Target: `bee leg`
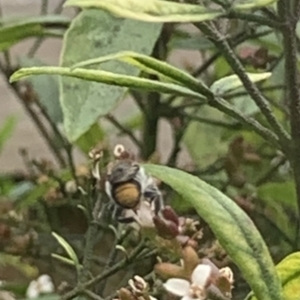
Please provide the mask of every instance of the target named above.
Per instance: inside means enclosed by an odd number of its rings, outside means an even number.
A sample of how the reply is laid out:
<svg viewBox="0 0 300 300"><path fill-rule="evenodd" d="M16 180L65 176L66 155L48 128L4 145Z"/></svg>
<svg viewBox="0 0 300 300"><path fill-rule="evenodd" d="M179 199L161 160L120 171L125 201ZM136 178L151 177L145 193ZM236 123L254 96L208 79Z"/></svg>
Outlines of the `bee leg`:
<svg viewBox="0 0 300 300"><path fill-rule="evenodd" d="M149 185L146 189L144 193L144 196L146 200L150 202L151 205L154 205L154 211L156 215L157 215L160 210L164 207L164 203L163 198L161 193L155 185Z"/></svg>
<svg viewBox="0 0 300 300"><path fill-rule="evenodd" d="M156 216L163 207L164 209L164 203L162 195L160 193L159 191L159 193L155 199L153 200L154 202L154 209Z"/></svg>

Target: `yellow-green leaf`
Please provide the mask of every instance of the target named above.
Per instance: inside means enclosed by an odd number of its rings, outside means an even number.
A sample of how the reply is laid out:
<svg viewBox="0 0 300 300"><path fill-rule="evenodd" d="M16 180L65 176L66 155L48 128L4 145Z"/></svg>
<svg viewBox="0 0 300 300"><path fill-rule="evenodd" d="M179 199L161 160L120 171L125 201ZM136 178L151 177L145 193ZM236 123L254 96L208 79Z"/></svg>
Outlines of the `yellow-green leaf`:
<svg viewBox="0 0 300 300"><path fill-rule="evenodd" d="M283 291L283 300L300 300L300 252L296 252L289 255L280 262L276 267L282 285ZM252 293L247 296L247 300L258 300Z"/></svg>
<svg viewBox="0 0 300 300"><path fill-rule="evenodd" d="M93 59L82 62L77 64L73 66L73 68L84 67L96 64L103 63L110 60L121 60L133 65L137 67L146 72L158 75L158 76L162 75L168 79L184 85L195 91L199 92L206 95L211 95L211 93L207 86L199 80L195 78L188 73L173 66L167 63L143 54L138 53L130 51L124 51L117 53Z"/></svg>
<svg viewBox="0 0 300 300"><path fill-rule="evenodd" d="M223 95L227 93L228 92L243 86L243 84L237 75L231 75L222 78L216 81L212 84L210 88L212 92L216 95ZM271 77L272 73L268 72L264 72L266 73L247 73L247 75L252 82L259 82L267 79Z"/></svg>
<svg viewBox="0 0 300 300"><path fill-rule="evenodd" d="M52 15L46 15L44 16L27 18L23 20L17 19L16 18L8 20L0 20L1 25L0 28L0 51L6 50L13 45L26 38L37 36L62 36L63 32L70 22L70 18L64 16ZM60 31L56 28L61 27Z"/></svg>
<svg viewBox="0 0 300 300"><path fill-rule="evenodd" d="M103 0L70 0L66 2L65 6L78 6L82 8L97 8L106 10L120 17L140 20L146 22L198 22L211 20L223 14L223 12L221 8L215 9L207 8L198 4L199 5L177 3L168 1L154 0L140 1L142 0L109 0L111 1Z"/></svg>
<svg viewBox="0 0 300 300"><path fill-rule="evenodd" d="M257 8L267 6L275 2L277 2L277 0L253 0L251 1L240 3L233 4L232 9L235 10L248 10Z"/></svg>
<svg viewBox="0 0 300 300"><path fill-rule="evenodd" d="M74 250L73 249L66 240L59 235L54 232L52 232L53 237L57 240L57 242L61 245L75 265L76 266L78 267L80 265L79 262L78 258Z"/></svg>
<svg viewBox="0 0 300 300"><path fill-rule="evenodd" d="M153 165L145 165L145 169L151 174L172 187L176 192L182 196L183 200L191 203L198 213L210 226L219 241L229 255L239 268L242 274L254 292L257 298L261 300L282 300L281 295L281 285L267 247L258 231L252 221L243 210L240 209L237 204L215 188L196 177L182 171L163 166Z"/></svg>
<svg viewBox="0 0 300 300"><path fill-rule="evenodd" d="M74 19L64 38L61 60L61 66L65 67L69 67L82 61L116 52L127 50L136 52L148 55L152 53L156 41L161 32L162 24L156 23L151 24L128 19L116 18L106 11L95 9L85 9ZM113 110L120 101L124 98L127 88L88 81L79 80L75 78L63 77L61 81L60 100L64 117L64 127L67 137L73 141L77 140L80 136L86 132L102 117ZM141 70L119 61L110 61L100 66L102 70L111 72L133 76L138 76ZM93 66L94 69L99 69L99 66Z"/></svg>
<svg viewBox="0 0 300 300"><path fill-rule="evenodd" d="M26 77L34 75L42 75L47 74L67 76L81 79L91 81L108 84L112 85L132 88L158 92L170 94L174 94L196 98L201 100L206 99L201 95L188 89L182 86L170 83L165 83L153 80L131 76L121 74L117 74L105 71L99 70L93 70L78 68L74 70L69 68L57 67L33 67L31 68L23 68L19 70L12 75L10 79L11 82L17 81Z"/></svg>

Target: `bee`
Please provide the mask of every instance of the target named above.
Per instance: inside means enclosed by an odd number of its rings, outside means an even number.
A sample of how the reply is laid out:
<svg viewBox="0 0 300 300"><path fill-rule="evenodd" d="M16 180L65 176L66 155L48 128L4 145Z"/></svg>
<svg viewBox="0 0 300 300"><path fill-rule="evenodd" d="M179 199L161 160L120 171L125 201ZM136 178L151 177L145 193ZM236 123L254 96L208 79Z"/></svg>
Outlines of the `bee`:
<svg viewBox="0 0 300 300"><path fill-rule="evenodd" d="M137 162L130 160L121 160L115 164L107 175L107 179L105 185L105 191L115 205L115 209L114 214L119 222L133 222L132 218L126 218L122 217L124 210L129 210L138 211L142 201L148 201L151 206L155 214L157 214L163 206L163 199L161 194L152 177L146 174L145 170Z"/></svg>

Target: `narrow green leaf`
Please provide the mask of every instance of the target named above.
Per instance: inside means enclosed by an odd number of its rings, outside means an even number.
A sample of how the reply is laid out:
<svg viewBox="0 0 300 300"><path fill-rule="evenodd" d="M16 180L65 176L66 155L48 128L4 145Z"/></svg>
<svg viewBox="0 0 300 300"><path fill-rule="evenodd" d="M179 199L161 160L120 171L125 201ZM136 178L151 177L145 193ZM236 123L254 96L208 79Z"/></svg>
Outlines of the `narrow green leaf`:
<svg viewBox="0 0 300 300"><path fill-rule="evenodd" d="M248 10L262 7L267 6L276 2L278 1L276 0L253 0L251 1L240 3L233 4L232 9L235 10Z"/></svg>
<svg viewBox="0 0 300 300"><path fill-rule="evenodd" d="M61 107L59 101L59 82L57 77L46 75L41 76L29 78L29 82L31 83L34 90L37 94L39 100L41 104L46 110L49 116L54 123L62 123L63 117ZM21 67L47 66L43 62L36 58L22 57L18 60Z"/></svg>
<svg viewBox="0 0 300 300"><path fill-rule="evenodd" d="M73 66L73 68L84 67L88 66L102 63L111 60L121 60L127 62L144 70L158 75L162 75L178 83L180 83L189 88L197 92L207 95L211 95L210 90L203 83L192 76L188 73L173 66L167 63L151 57L141 54L135 52L127 51L121 52L105 56L93 59L79 63Z"/></svg>
<svg viewBox="0 0 300 300"><path fill-rule="evenodd" d="M0 152L1 152L5 144L11 136L14 130L16 123L16 119L14 116L10 116L5 119L4 123L0 128Z"/></svg>
<svg viewBox="0 0 300 300"><path fill-rule="evenodd" d="M115 74L110 72L95 70L84 69L78 68L72 71L70 68L56 67L34 67L30 68L24 68L19 70L12 75L10 79L11 82L17 81L23 78L34 75L42 75L46 74L53 75L59 75L72 77L81 79L91 81L124 87L153 91L170 94L174 94L178 95L187 96L203 100L205 99L203 96L186 88L182 86L170 83L165 83L153 80L131 76L119 74ZM73 88L76 89L75 85Z"/></svg>
<svg viewBox="0 0 300 300"><path fill-rule="evenodd" d="M225 94L228 92L243 86L243 84L237 75L231 75L222 78L214 82L210 88L213 93L220 96ZM273 74L269 72L264 72L266 73L247 73L247 75L252 82L259 82L268 79Z"/></svg>
<svg viewBox="0 0 300 300"><path fill-rule="evenodd" d="M73 266L75 266L75 265L74 261L63 256L53 253L52 252L51 256L56 259L66 264Z"/></svg>
<svg viewBox="0 0 300 300"><path fill-rule="evenodd" d="M57 240L57 241L64 249L70 258L74 263L77 268L80 265L79 262L78 258L74 250L73 249L66 240L59 235L54 232L52 232L53 237Z"/></svg>
<svg viewBox="0 0 300 300"><path fill-rule="evenodd" d="M274 266L267 247L258 231L250 218L230 199L218 190L204 182L198 178L182 171L163 166L153 165L145 165L145 169L151 174L169 185L188 202L192 204L202 218L208 223L223 247L240 269L240 271L251 287L258 299L263 300L281 300L281 286Z"/></svg>
<svg viewBox="0 0 300 300"><path fill-rule="evenodd" d="M109 0L111 1L103 0L70 0L66 2L65 6L78 6L82 8L97 8L106 10L120 17L144 21L145 22L200 22L214 19L224 13L221 9L211 9L200 5L186 4L182 4L173 2L157 0L149 0L145 1L135 0Z"/></svg>
<svg viewBox="0 0 300 300"><path fill-rule="evenodd" d="M84 10L75 18L65 36L62 53L61 64L64 67L70 67L75 64L85 60L125 50L133 51L147 55L151 54L156 41L161 32L162 24L149 24L142 22L113 17L110 13L104 11L92 9ZM61 79L61 91L60 100L64 116L64 125L67 136L70 140L75 141L91 127L98 119L98 118L107 114L124 98L127 88L79 80L65 77ZM131 66L118 61L111 61L102 65L101 69L111 72L134 76L138 76L140 71ZM98 69L98 65L92 68Z"/></svg>
<svg viewBox="0 0 300 300"><path fill-rule="evenodd" d="M70 19L64 16L52 15L44 15L46 16L34 17L29 18L22 20L16 19L0 20L1 25L0 28L0 51L6 50L13 45L26 38L38 36L46 36L55 37L59 35L59 31L52 28L60 27L65 28L70 24Z"/></svg>

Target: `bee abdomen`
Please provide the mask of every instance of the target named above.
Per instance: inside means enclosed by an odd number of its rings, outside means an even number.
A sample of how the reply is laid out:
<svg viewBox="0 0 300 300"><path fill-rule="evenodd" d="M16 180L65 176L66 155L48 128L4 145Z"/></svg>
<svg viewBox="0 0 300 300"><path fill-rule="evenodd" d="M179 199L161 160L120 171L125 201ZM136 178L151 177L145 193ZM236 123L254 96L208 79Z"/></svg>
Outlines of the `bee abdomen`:
<svg viewBox="0 0 300 300"><path fill-rule="evenodd" d="M117 203L121 206L125 208L131 209L136 207L138 205L140 197L140 193L139 188L138 188L136 183L124 183L114 188L114 198Z"/></svg>

